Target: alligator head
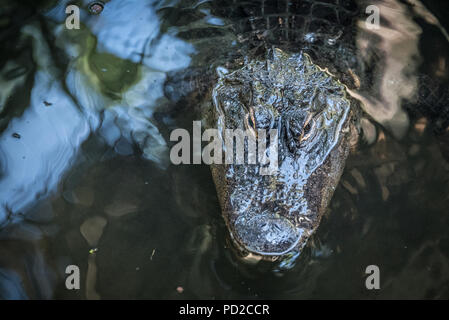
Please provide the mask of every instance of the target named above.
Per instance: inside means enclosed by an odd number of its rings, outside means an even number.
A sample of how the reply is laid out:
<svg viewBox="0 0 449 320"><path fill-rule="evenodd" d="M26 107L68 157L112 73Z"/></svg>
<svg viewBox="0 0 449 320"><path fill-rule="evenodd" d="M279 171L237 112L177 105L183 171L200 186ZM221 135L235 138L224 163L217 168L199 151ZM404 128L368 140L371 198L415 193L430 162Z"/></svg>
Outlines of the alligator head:
<svg viewBox="0 0 449 320"><path fill-rule="evenodd" d="M244 252L272 259L302 248L319 223L340 178L348 152L348 134L350 126L351 104L346 95L344 86L325 71L316 66L306 54L288 54L278 49L272 49L265 60L248 62L241 68L231 73L222 74L213 91L213 101L212 122L223 136L226 129L239 129L252 131L277 129L277 169L269 175L259 174L263 164L212 164L212 172L224 218L234 243Z"/></svg>

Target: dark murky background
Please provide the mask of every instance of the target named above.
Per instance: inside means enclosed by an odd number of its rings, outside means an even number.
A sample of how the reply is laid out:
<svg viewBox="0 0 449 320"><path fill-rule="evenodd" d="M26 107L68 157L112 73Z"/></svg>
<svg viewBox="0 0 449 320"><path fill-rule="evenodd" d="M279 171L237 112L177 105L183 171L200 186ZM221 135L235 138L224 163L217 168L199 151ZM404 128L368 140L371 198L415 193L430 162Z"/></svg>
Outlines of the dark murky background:
<svg viewBox="0 0 449 320"><path fill-rule="evenodd" d="M416 1L403 2L387 1L381 3L381 40L372 48L359 39L361 54L387 53L376 57L385 68L373 71L373 84L368 91L354 93L366 104L359 147L350 157L327 214L301 256L282 264L261 263L252 264L239 261L227 246L226 232L208 166L172 166L167 157L169 131L196 120L191 105L170 113L170 103L164 96L163 85L168 75L191 67L214 68L222 62L212 59L238 49L243 40L229 28L231 20L213 15L209 1L125 1L111 0L99 16L88 15L83 1L76 2L81 8L81 30L67 30L64 26L66 1L43 1L38 11L24 2L0 1L1 54L0 67L0 298L10 299L27 298L104 298L220 298L449 298L449 179L447 118L449 107L447 83L449 53L447 4L425 1L428 10ZM68 291L65 287L65 267L71 264L79 265L81 272L81 291ZM381 290L370 291L365 288L365 268L372 264L379 265L381 273ZM383 94L384 100L380 105L372 98ZM359 33L367 32L361 23Z"/></svg>

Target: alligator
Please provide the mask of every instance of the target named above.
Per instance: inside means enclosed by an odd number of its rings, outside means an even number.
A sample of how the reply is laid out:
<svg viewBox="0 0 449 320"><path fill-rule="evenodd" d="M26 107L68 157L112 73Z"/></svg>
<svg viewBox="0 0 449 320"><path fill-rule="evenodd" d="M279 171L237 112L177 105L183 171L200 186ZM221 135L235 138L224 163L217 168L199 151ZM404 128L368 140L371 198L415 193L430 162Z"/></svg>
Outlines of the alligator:
<svg viewBox="0 0 449 320"><path fill-rule="evenodd" d="M224 29L231 29L238 43L235 47L213 50L198 49L207 61L214 62L213 67L188 70L183 74L175 73L167 81L165 88L166 98L179 101L179 97L185 95L180 104L199 105L206 126L223 129L277 129L279 138L279 169L275 174L267 176L259 175L260 165L212 165L211 169L223 215L233 242L241 253L272 259L294 252L300 252L318 226L341 176L350 149L358 134L358 121L361 112L357 102L347 93L366 84L370 85L370 70L361 64L356 51L355 24L365 7L351 0L245 1L218 0L210 3L202 2L198 5L208 5L209 14L228 22L225 27L215 28L218 35ZM207 42L210 38L203 29L187 30L181 18L178 36L192 42L197 38ZM179 12L175 6L158 9L162 20L172 13L179 17L186 12L195 17L198 13L197 7ZM215 61L225 67L215 72ZM446 106L449 94L444 99L436 102ZM428 105L436 105L430 99ZM36 14L31 11L30 19ZM447 120L442 127L446 128Z"/></svg>
<svg viewBox="0 0 449 320"><path fill-rule="evenodd" d="M351 103L345 93L343 85L313 64L305 53L288 54L275 47L265 61L252 61L240 69L220 78L213 91L214 105L213 113L214 122L224 137L224 129L263 130L277 129L278 142L278 169L271 175L260 175L262 164L213 164L211 168L223 213L232 238L244 249L254 254L266 256L278 256L302 247L318 225L341 175L348 152L351 117Z"/></svg>
<svg viewBox="0 0 449 320"><path fill-rule="evenodd" d="M354 124L358 114L356 101L346 93L346 85L354 87L354 78L351 73L356 63L353 52L355 48L351 29L358 13L356 4L346 1L327 3L320 1L257 1L238 4L221 1L213 13L218 16L232 18L234 31L242 41L241 56L232 56L224 66L217 68L218 79L214 79L212 88L205 86L204 69L190 76L189 80L172 79L166 86L166 94L174 99L183 85L195 93L188 98L188 104L192 104L192 99L197 99L204 122L208 128L218 128L221 137L225 137L225 129L240 129L257 134L258 130L276 130L278 141L278 169L272 175L262 175L260 171L267 164L211 164L211 170L222 212L233 246L240 255L268 260L273 260L300 252L318 226L340 179L353 139L358 133Z"/></svg>
<svg viewBox="0 0 449 320"><path fill-rule="evenodd" d="M264 164L211 164L211 170L223 216L228 229L232 245L241 256L274 261L280 259L298 256L311 236L317 229L341 177L349 152L356 144L361 131L359 119L367 113L387 127L389 119L407 126L407 116L400 107L395 110L386 102L364 109L359 102L364 99L354 92L374 85L372 70L358 58L355 30L356 20L366 19L365 8L369 3L341 0L330 1L306 0L302 1L217 1L218 5L211 9L214 15L228 19L240 43L238 52L214 50L212 60L227 60L223 67L217 67L217 78L210 80L209 70L202 69L180 76L175 74L166 84L166 96L177 101L184 91L193 92L182 103L198 105L204 121L209 128L218 128L223 138L225 129L249 130L255 134L260 129L276 129L278 133L278 170L272 175L261 175L260 170ZM364 58L382 60L391 53L386 50ZM374 37L370 40L381 43L381 39ZM380 120L382 113L389 114ZM405 9L398 7L398 12Z"/></svg>

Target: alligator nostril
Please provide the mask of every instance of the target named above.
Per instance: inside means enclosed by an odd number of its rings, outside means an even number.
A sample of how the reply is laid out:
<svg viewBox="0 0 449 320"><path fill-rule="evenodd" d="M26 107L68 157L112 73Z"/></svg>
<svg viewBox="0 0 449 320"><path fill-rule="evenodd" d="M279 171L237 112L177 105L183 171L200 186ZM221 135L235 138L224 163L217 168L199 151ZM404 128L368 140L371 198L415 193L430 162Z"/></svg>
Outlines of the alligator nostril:
<svg viewBox="0 0 449 320"><path fill-rule="evenodd" d="M304 133L305 135L309 133L311 128L311 126L309 122L304 128Z"/></svg>
<svg viewBox="0 0 449 320"><path fill-rule="evenodd" d="M253 128L255 128L255 125L251 117L249 117L248 120L249 127L250 126Z"/></svg>

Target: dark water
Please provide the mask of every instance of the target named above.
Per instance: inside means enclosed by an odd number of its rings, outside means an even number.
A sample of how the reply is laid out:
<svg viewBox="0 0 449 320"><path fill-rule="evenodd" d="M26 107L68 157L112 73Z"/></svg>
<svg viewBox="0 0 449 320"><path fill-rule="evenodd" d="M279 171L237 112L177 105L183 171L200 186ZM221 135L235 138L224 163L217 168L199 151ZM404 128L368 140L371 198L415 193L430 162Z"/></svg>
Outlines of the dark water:
<svg viewBox="0 0 449 320"><path fill-rule="evenodd" d="M363 36L370 33L360 24L360 55L376 56L378 67L368 71L372 76L372 84L352 93L365 104L360 141L348 160L345 171L322 223L300 256L281 263L240 261L228 245L226 231L208 167L203 165L175 166L168 161L169 131L177 127L189 127L196 116L188 105L174 112L162 89L167 76L192 68L212 69L224 62L213 57L226 57L243 44L230 26L233 21L211 14L214 3L206 1L113 1L106 2L105 10L98 16L89 15L81 1L81 30L67 30L64 25L66 3L48 1L36 8L2 2L0 26L3 30L0 77L0 299L53 298L57 299L160 298L286 298L449 298L449 179L447 117L447 91L449 48L443 4L408 2L381 2L381 30L375 43L364 45ZM81 290L68 291L65 286L66 265L78 265L81 271ZM367 290L365 268L373 264L380 267L381 290Z"/></svg>

